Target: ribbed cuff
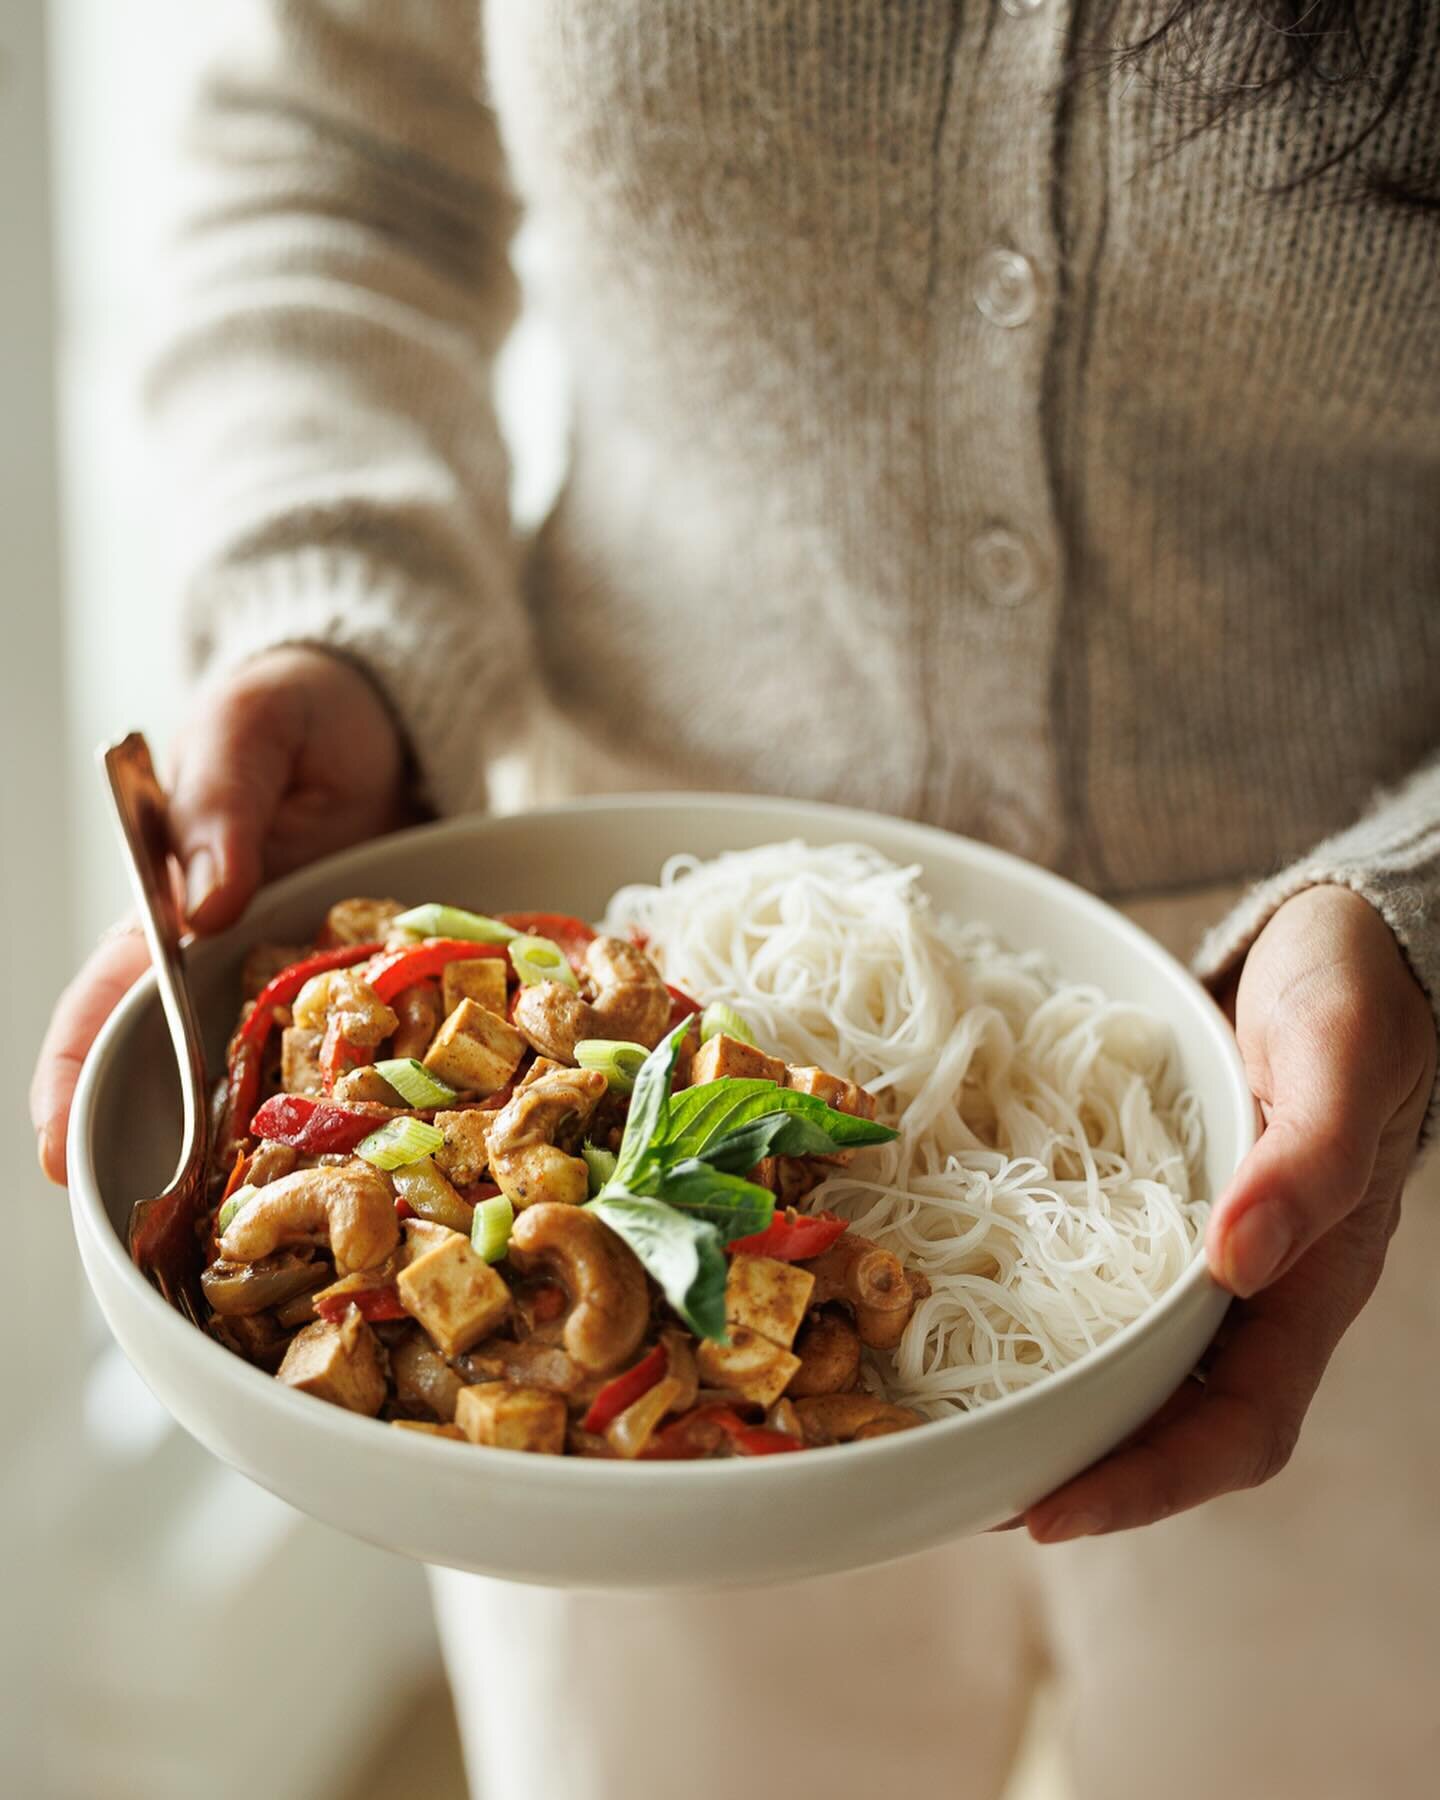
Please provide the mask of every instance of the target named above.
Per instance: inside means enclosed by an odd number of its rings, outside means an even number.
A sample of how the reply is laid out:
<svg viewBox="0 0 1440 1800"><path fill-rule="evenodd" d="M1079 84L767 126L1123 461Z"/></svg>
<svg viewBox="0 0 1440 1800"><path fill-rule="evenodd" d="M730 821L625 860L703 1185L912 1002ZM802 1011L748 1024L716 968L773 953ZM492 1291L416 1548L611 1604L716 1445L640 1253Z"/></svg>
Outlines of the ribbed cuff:
<svg viewBox="0 0 1440 1800"><path fill-rule="evenodd" d="M353 551L308 547L210 573L192 588L187 614L188 646L194 666L209 675L230 669L267 649L308 645L330 650L358 664L394 712L418 768L424 800L438 812L450 814L482 808L486 797L485 767L517 698L502 678L500 659L484 650L478 605L464 603L453 591L427 587Z"/></svg>
<svg viewBox="0 0 1440 1800"><path fill-rule="evenodd" d="M1429 1001L1440 1033L1440 814L1430 810L1434 789L1440 786L1440 772L1429 770L1350 830L1320 845L1311 855L1252 888L1226 917L1206 935L1193 961L1199 979L1215 985L1235 970L1281 905L1309 887L1331 884L1347 887L1372 905L1391 929L1411 971ZM1439 1077L1429 1102L1421 1142L1431 1145L1440 1133L1440 1081Z"/></svg>

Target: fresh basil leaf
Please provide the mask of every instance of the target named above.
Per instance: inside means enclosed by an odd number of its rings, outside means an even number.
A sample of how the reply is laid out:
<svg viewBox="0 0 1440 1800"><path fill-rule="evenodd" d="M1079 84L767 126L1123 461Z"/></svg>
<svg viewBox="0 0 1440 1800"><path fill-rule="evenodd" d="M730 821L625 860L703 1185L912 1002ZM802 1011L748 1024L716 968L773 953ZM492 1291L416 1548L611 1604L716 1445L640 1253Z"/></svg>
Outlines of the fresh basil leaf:
<svg viewBox="0 0 1440 1800"><path fill-rule="evenodd" d="M888 1126L841 1112L815 1097L764 1080L724 1078L688 1089L673 1098L666 1112L664 1137L657 1148L667 1157L701 1155L718 1139L772 1113L783 1112L813 1123L827 1134L830 1151L889 1142L898 1134Z"/></svg>
<svg viewBox="0 0 1440 1800"><path fill-rule="evenodd" d="M665 1170L658 1187L658 1198L691 1216L705 1218L717 1227L724 1243L765 1230L773 1220L775 1198L769 1190L743 1179L740 1174L724 1172L703 1161L691 1159Z"/></svg>
<svg viewBox="0 0 1440 1800"><path fill-rule="evenodd" d="M725 1290L728 1271L719 1231L704 1218L690 1216L659 1200L612 1190L588 1204L588 1208L621 1237L662 1290L672 1308L699 1337L726 1343Z"/></svg>
<svg viewBox="0 0 1440 1800"><path fill-rule="evenodd" d="M637 1073L612 1182L621 1188L632 1187L644 1167L655 1140L662 1134L665 1124L673 1074L681 1043L690 1026L688 1018L674 1028L649 1055Z"/></svg>
<svg viewBox="0 0 1440 1800"><path fill-rule="evenodd" d="M699 1154L700 1160L718 1169L743 1174L754 1168L763 1158L770 1156L833 1155L840 1147L826 1129L808 1117L790 1112L773 1111L713 1138Z"/></svg>

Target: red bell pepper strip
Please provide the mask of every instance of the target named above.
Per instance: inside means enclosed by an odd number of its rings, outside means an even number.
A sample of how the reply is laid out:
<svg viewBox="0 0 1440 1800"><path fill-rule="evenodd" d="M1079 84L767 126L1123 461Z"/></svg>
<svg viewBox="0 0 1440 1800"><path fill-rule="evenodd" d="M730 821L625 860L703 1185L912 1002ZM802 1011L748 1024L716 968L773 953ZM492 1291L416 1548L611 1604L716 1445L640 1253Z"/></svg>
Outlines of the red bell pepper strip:
<svg viewBox="0 0 1440 1800"><path fill-rule="evenodd" d="M652 1387L662 1379L668 1365L668 1351L662 1342L630 1369L608 1382L600 1389L583 1420L583 1430L594 1433L603 1432L609 1424Z"/></svg>
<svg viewBox="0 0 1440 1800"><path fill-rule="evenodd" d="M508 956L504 946L449 939L431 939L415 945L400 948L377 957L366 974L367 982L383 1002L388 1003L403 990L439 973L449 963L460 960Z"/></svg>
<svg viewBox="0 0 1440 1800"><path fill-rule="evenodd" d="M671 999L671 1009L667 1029L672 1030L683 1020L701 1012L701 1005L690 996L667 982L666 987Z"/></svg>
<svg viewBox="0 0 1440 1800"><path fill-rule="evenodd" d="M327 1023L318 1058L319 1064L327 1091L331 1090L339 1077L359 1066L373 1062L375 1058L374 1048L357 1045L344 1036L336 1016L331 1016Z"/></svg>
<svg viewBox="0 0 1440 1800"><path fill-rule="evenodd" d="M249 1130L253 1136L289 1145L307 1155L342 1154L354 1148L382 1122L377 1115L299 1095L277 1094L263 1104L250 1121Z"/></svg>
<svg viewBox="0 0 1440 1800"><path fill-rule="evenodd" d="M378 943L345 946L308 956L280 971L259 993L252 1008L232 1038L227 1059L228 1088L221 1142L234 1141L255 1109L259 1094L263 1055L274 1020L275 1008L289 1005L312 976L367 960L382 948Z"/></svg>
<svg viewBox="0 0 1440 1800"><path fill-rule="evenodd" d="M780 1430L761 1426L743 1426L737 1431L727 1428L738 1453L747 1456L766 1455L776 1453L802 1450L805 1446L800 1440Z"/></svg>
<svg viewBox="0 0 1440 1800"><path fill-rule="evenodd" d="M400 1302L396 1287L392 1284L332 1295L318 1300L315 1305L317 1316L328 1322L341 1322L350 1306L356 1307L362 1318L369 1322L378 1322L403 1319L409 1316Z"/></svg>
<svg viewBox="0 0 1440 1800"><path fill-rule="evenodd" d="M784 1261L803 1261L819 1256L829 1249L848 1228L849 1222L830 1213L801 1214L790 1208L775 1217L764 1231L728 1242L726 1252L763 1256Z"/></svg>

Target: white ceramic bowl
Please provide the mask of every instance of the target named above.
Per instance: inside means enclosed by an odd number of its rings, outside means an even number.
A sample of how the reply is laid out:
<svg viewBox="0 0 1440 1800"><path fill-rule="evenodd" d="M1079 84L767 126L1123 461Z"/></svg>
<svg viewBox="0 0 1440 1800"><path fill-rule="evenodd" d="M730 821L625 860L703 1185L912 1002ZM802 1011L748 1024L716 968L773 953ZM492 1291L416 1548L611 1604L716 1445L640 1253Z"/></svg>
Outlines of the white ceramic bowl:
<svg viewBox="0 0 1440 1800"><path fill-rule="evenodd" d="M1149 1415L1182 1380L1212 1336L1226 1304L1201 1260L1142 1318L1064 1373L984 1409L890 1437L792 1458L632 1465L491 1451L400 1432L289 1390L213 1342L166 1305L129 1262L122 1239L131 1201L159 1190L172 1169L180 1134L178 1088L153 980L144 980L119 1007L84 1065L69 1140L72 1209L84 1267L114 1335L154 1394L205 1447L300 1509L370 1542L420 1559L523 1581L606 1587L710 1586L800 1577L893 1559L1009 1519L1097 1458ZM1253 1106L1227 1024L1188 973L1134 924L1069 883L1005 854L930 828L837 808L771 799L678 795L601 799L502 819L466 818L397 835L313 866L262 892L237 929L196 949L190 962L213 1065L218 1067L235 1008L239 960L256 940L306 941L331 900L354 892L452 900L496 911L529 907L599 917L611 892L625 882L653 879L665 856L682 849L706 856L786 838L865 841L894 860L922 865L925 884L942 908L995 922L1014 945L1044 949L1063 970L1154 1011L1174 1029L1188 1081L1202 1100L1209 1191L1217 1192L1253 1140Z"/></svg>

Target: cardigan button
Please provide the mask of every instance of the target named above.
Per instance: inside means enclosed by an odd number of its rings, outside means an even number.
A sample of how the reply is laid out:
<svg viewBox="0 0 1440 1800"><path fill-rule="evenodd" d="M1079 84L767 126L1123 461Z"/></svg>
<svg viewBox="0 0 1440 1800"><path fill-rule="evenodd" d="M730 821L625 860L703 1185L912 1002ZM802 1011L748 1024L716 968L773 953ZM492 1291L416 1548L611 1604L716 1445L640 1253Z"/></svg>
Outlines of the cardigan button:
<svg viewBox="0 0 1440 1800"><path fill-rule="evenodd" d="M991 605L1007 609L1022 605L1034 597L1037 586L1037 571L1034 555L1025 540L1015 532L996 525L977 534L970 545L970 564L973 577L980 592Z"/></svg>
<svg viewBox="0 0 1440 1800"><path fill-rule="evenodd" d="M1026 257L1012 250L996 248L986 252L977 264L973 293L976 307L989 322L1001 328L1016 328L1027 323L1035 311L1038 290L1034 269Z"/></svg>

